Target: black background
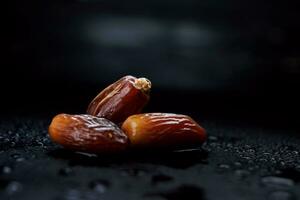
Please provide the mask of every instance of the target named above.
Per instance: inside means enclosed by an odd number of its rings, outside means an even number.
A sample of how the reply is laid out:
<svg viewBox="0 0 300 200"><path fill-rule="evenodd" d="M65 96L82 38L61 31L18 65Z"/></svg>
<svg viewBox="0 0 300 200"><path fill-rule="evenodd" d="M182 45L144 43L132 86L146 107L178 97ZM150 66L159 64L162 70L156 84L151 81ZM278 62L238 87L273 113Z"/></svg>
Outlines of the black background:
<svg viewBox="0 0 300 200"><path fill-rule="evenodd" d="M289 115L296 114L299 110L298 96L300 83L299 28L297 4L287 0L283 3L254 1L211 1L207 2L197 1L131 1L125 3L121 1L85 0L79 1L45 1L39 2L31 1L11 3L8 8L8 46L2 67L2 92L3 110L27 112L37 111L46 112L56 110L67 112L83 112L91 99L105 86L127 74L149 78L153 82L152 101L148 108L152 111L168 111L189 112L193 110L209 114L213 113L229 115L235 112L243 113L256 111L276 115L284 120Z"/></svg>

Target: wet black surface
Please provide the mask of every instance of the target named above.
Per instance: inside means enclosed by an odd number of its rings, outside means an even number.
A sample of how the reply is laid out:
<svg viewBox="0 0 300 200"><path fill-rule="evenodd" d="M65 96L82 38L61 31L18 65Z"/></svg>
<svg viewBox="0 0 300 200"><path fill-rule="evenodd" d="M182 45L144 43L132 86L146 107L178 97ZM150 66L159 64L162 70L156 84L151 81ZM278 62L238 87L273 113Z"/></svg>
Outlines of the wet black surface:
<svg viewBox="0 0 300 200"><path fill-rule="evenodd" d="M246 124L242 125L234 121L228 122L215 121L211 119L201 119L203 125L209 133L209 138L202 148L167 153L153 152L129 152L119 155L96 155L76 153L65 150L50 141L47 134L47 127L52 117L44 116L23 116L11 117L2 117L0 127L0 199L65 199L69 200L86 199L164 199L172 200L177 199L268 199L292 200L300 198L300 135L291 129L253 126Z"/></svg>

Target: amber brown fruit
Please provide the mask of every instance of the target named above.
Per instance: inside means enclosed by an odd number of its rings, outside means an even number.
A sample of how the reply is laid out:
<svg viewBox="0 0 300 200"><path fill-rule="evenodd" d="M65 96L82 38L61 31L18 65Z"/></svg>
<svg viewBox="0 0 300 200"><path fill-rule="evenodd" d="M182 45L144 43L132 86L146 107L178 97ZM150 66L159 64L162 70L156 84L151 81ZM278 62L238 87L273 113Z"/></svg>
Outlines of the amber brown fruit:
<svg viewBox="0 0 300 200"><path fill-rule="evenodd" d="M109 86L99 93L91 102L88 107L87 112L88 114L108 119L116 123L120 123L124 121L128 116L135 114L140 113L149 100L149 94L151 87L151 83L148 79L144 78L138 78L131 76L125 76L119 80Z"/></svg>
<svg viewBox="0 0 300 200"><path fill-rule="evenodd" d="M128 117L125 121L122 126L122 130L126 133L129 138L132 147L158 149L177 149L189 147L201 144L206 140L206 131L190 117L185 115L174 114L166 113L148 113L146 114L139 114Z"/></svg>
<svg viewBox="0 0 300 200"><path fill-rule="evenodd" d="M93 153L103 153L118 152L123 150L127 148L129 142L128 138L120 128L109 120L89 115L78 115L60 114L54 117L49 127L49 134L51 139L55 142L65 147L72 150Z"/></svg>

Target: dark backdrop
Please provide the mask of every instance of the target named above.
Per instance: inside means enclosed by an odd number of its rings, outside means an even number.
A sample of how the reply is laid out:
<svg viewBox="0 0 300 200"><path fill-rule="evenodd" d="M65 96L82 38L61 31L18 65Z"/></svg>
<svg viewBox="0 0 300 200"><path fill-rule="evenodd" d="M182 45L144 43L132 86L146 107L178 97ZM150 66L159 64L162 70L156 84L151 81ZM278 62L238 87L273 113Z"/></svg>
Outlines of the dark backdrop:
<svg viewBox="0 0 300 200"><path fill-rule="evenodd" d="M34 112L54 114L58 112L82 113L92 98L106 85L127 74L148 77L153 83L152 99L146 111L180 112L200 116L220 117L226 119L232 117L249 121L289 122L298 120L299 104L300 69L299 38L300 30L298 5L291 0L278 3L271 1L259 1L215 0L211 1L177 0L167 1L153 0L149 1L85 0L53 0L51 1L16 1L8 6L9 13L7 18L8 44L2 65L1 79L2 101L1 109L3 113L30 113Z"/></svg>

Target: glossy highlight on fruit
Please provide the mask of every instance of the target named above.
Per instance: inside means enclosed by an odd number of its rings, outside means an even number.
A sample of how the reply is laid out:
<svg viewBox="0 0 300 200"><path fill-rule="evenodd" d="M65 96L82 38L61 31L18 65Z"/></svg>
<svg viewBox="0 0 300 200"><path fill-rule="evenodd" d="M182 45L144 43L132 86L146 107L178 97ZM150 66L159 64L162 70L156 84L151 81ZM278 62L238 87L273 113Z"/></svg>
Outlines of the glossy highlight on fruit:
<svg viewBox="0 0 300 200"><path fill-rule="evenodd" d="M151 87L151 83L148 79L144 78L138 78L131 76L125 76L119 80L109 86L99 93L92 101L89 105L87 111L88 114L108 119L116 123L122 122L131 115L140 113L149 100L149 94Z"/></svg>
<svg viewBox="0 0 300 200"><path fill-rule="evenodd" d="M67 148L72 150L93 153L102 153L119 152L125 150L127 147L129 142L128 138L120 128L112 122L106 119L93 116L89 115L79 115L59 114L54 117L49 127L49 134L51 139L55 142Z"/></svg>
<svg viewBox="0 0 300 200"><path fill-rule="evenodd" d="M206 131L190 117L185 115L174 114L168 113L147 113L145 114L139 114L128 117L125 121L122 126L122 130L126 133L129 138L132 147L145 148L162 149L160 148L173 149L177 149L177 148L193 146L201 144L206 140Z"/></svg>

